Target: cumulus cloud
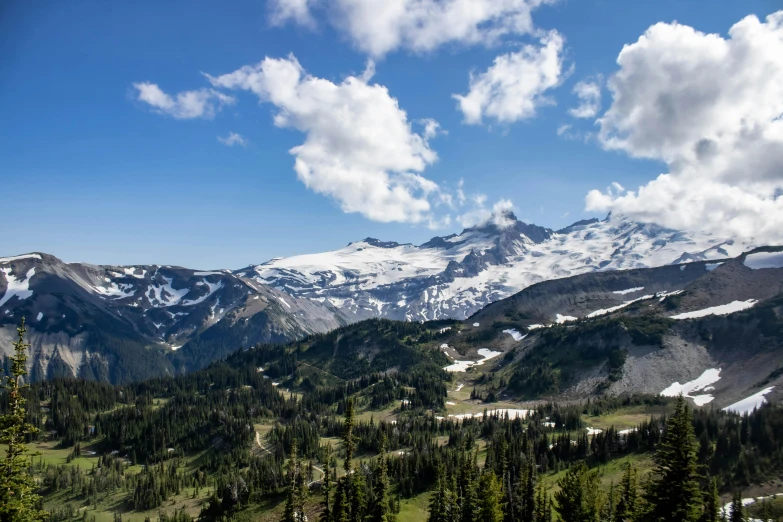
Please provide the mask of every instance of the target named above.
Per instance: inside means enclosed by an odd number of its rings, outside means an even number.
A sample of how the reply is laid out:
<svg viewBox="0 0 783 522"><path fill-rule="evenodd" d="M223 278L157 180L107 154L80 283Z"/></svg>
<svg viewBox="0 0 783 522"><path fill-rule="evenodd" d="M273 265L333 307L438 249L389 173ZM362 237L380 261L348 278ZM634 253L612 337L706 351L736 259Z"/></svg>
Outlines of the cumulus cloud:
<svg viewBox="0 0 783 522"><path fill-rule="evenodd" d="M592 118L596 116L600 110L601 106L601 77L599 76L592 79L583 80L576 83L573 89L574 94L579 98L579 105L569 110L569 114L576 118Z"/></svg>
<svg viewBox="0 0 783 522"><path fill-rule="evenodd" d="M591 191L586 198L587 210L609 210L676 228L703 229L755 239L760 242L783 242L783 60L783 11L778 11L761 22L756 16L748 16L731 27L726 38L716 34L705 34L685 25L660 23L651 27L634 43L624 47L617 59L619 70L607 83L613 99L611 106L599 120L599 140L605 148L623 151L634 157L662 160L668 167L668 172L635 191Z"/></svg>
<svg viewBox="0 0 783 522"><path fill-rule="evenodd" d="M250 90L262 101L275 106L274 124L279 127L295 129L305 134L305 141L289 151L295 158L294 169L299 179L310 189L333 198L345 212L358 212L371 219L383 222L425 223L435 227L445 221L433 217L431 200L436 200L440 190L438 185L420 174L438 158L430 146L428 141L439 132L435 120L423 120L421 133L414 132L406 113L383 85L369 83L369 75L349 76L339 83L308 75L294 56L284 58L266 58L258 64L245 66L231 73L219 76L206 76L215 88Z"/></svg>
<svg viewBox="0 0 783 522"><path fill-rule="evenodd" d="M513 206L512 202L507 199L500 199L490 208L486 207L487 196L483 194L476 194L471 198L472 202L472 208L462 214L457 216L457 221L465 228L493 224L499 228L506 228L514 224L514 219L512 218Z"/></svg>
<svg viewBox="0 0 783 522"><path fill-rule="evenodd" d="M159 113L168 115L178 119L191 119L198 118L211 119L225 105L229 105L235 102L234 98L212 89L203 89L192 91L184 91L172 96L166 93L156 84L145 82L133 83L133 87L137 92L137 100L146 103Z"/></svg>
<svg viewBox="0 0 783 522"><path fill-rule="evenodd" d="M271 22L278 25L289 21L311 27L314 19L313 10L321 10L333 26L344 34L359 50L372 56L380 57L399 48L415 52L429 52L445 44L456 43L466 45L474 44L493 45L506 36L532 33L534 28L530 12L542 4L553 0L303 0L273 0Z"/></svg>
<svg viewBox="0 0 783 522"><path fill-rule="evenodd" d="M248 142L243 136L237 133L231 132L226 136L224 137L217 136L217 141L227 146L231 147L235 145L243 146L247 146Z"/></svg>
<svg viewBox="0 0 783 522"><path fill-rule="evenodd" d="M557 31L551 31L540 39L540 45L526 45L518 51L497 56L492 65L486 71L470 76L469 93L454 96L467 124L481 124L484 118L492 118L501 123L508 123L534 117L539 106L555 104L553 100L545 95L546 91L559 85L563 78L562 66L563 62L562 54L564 39Z"/></svg>

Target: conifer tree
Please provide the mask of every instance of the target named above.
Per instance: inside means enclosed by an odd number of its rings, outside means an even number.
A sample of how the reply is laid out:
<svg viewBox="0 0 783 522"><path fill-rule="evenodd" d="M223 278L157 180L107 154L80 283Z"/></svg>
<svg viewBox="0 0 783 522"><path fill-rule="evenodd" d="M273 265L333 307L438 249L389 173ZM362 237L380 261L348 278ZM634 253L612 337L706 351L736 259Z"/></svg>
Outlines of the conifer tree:
<svg viewBox="0 0 783 522"><path fill-rule="evenodd" d="M37 428L27 422L26 401L21 391L29 386L21 382L26 374L27 344L24 338L26 331L24 317L17 330L19 338L13 343L14 354L11 358L11 373L0 386L8 396L8 412L0 417L0 444L7 445L6 456L0 462L0 522L30 522L43 520L47 514L38 508L40 497L35 493L36 485L28 470L31 464L31 457L24 442L26 437L37 433Z"/></svg>
<svg viewBox="0 0 783 522"><path fill-rule="evenodd" d="M386 438L384 434L381 439L379 456L376 470L375 487L375 502L371 519L372 522L394 522L396 518L390 509L388 493L389 488L388 469L387 457L385 453L386 445Z"/></svg>
<svg viewBox="0 0 783 522"><path fill-rule="evenodd" d="M620 485L620 496L614 517L614 522L636 522L639 514L637 475L635 467L629 462L626 465Z"/></svg>
<svg viewBox="0 0 783 522"><path fill-rule="evenodd" d="M720 516L720 500L717 487L717 481L714 477L710 482L710 486L705 494L704 501L704 508L703 513L700 519L700 522L719 522Z"/></svg>
<svg viewBox="0 0 783 522"><path fill-rule="evenodd" d="M439 466L435 490L429 499L428 522L446 522L446 483L444 466Z"/></svg>
<svg viewBox="0 0 783 522"><path fill-rule="evenodd" d="M675 520L685 522L694 522L700 518L702 510L702 497L699 485L699 477L697 459L698 444L695 438L691 414L681 395L677 402L674 415L668 421L665 434L656 451L657 466L655 470L655 477L647 492L647 497L651 507L649 515L651 521L666 521Z"/></svg>
<svg viewBox="0 0 783 522"><path fill-rule="evenodd" d="M483 473L480 480L478 497L479 513L478 522L501 522L503 519L503 504L502 502L503 496L501 484L496 475L490 471Z"/></svg>
<svg viewBox="0 0 783 522"><path fill-rule="evenodd" d="M331 444L328 444L325 449L325 454L323 463L324 469L323 485L324 501L324 509L319 520L322 522L332 522L332 494L333 486L331 477L330 466L332 457L331 454Z"/></svg>
<svg viewBox="0 0 783 522"><path fill-rule="evenodd" d="M742 500L741 492L739 490L735 491L731 505L730 522L745 522L745 518L744 507Z"/></svg>
<svg viewBox="0 0 783 522"><path fill-rule="evenodd" d="M555 495L556 509L564 522L593 522L597 520L600 513L600 494L598 476L596 471L590 472L583 460L571 466L558 483L561 489Z"/></svg>

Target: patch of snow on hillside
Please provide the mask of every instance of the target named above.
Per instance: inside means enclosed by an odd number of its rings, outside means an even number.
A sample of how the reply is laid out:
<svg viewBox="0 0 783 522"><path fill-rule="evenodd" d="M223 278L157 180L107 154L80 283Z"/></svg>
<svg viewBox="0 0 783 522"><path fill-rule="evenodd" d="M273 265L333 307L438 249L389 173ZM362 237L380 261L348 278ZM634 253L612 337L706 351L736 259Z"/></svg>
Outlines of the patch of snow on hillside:
<svg viewBox="0 0 783 522"><path fill-rule="evenodd" d="M4 263L19 260L33 258L41 260L41 256L38 254L27 254L23 255L13 256L0 258L0 263Z"/></svg>
<svg viewBox="0 0 783 522"><path fill-rule="evenodd" d="M744 265L752 269L783 268L783 252L760 252L747 255L744 261Z"/></svg>
<svg viewBox="0 0 783 522"><path fill-rule="evenodd" d="M709 263L705 264L705 267L707 271L713 271L724 263L720 262L718 263Z"/></svg>
<svg viewBox="0 0 783 522"><path fill-rule="evenodd" d="M223 275L223 273L218 271L197 271L192 274L195 276L199 276L218 275Z"/></svg>
<svg viewBox="0 0 783 522"><path fill-rule="evenodd" d="M455 360L453 364L443 368L445 371L452 372L465 372L469 367L481 365L485 362L502 354L503 353L494 351L484 348L480 348L477 353L483 358L477 361L463 360Z"/></svg>
<svg viewBox="0 0 783 522"><path fill-rule="evenodd" d="M759 301L754 299L750 299L746 301L734 301L730 303L707 308L700 310L683 313L671 316L671 319L677 319L677 320L698 318L713 315L725 315L751 308Z"/></svg>
<svg viewBox="0 0 783 522"><path fill-rule="evenodd" d="M616 291L611 292L615 294L624 295L640 291L644 289L644 287L633 287L635 288L631 288L623 290L617 291Z"/></svg>
<svg viewBox="0 0 783 522"><path fill-rule="evenodd" d="M588 436L595 435L602 433L604 431L601 429L589 427L588 427L586 428L587 434Z"/></svg>
<svg viewBox="0 0 783 522"><path fill-rule="evenodd" d="M566 322L579 320L577 319L579 318L571 316L563 315L559 314L556 314L556 323L558 324L562 324Z"/></svg>
<svg viewBox="0 0 783 522"><path fill-rule="evenodd" d="M39 321L40 322L44 315L42 312L39 312L37 316L37 321Z"/></svg>
<svg viewBox="0 0 783 522"><path fill-rule="evenodd" d="M503 330L503 333L506 333L512 336L512 337L515 341L519 341L523 340L526 336L527 335L522 335L518 330L511 328L513 329L509 329Z"/></svg>
<svg viewBox="0 0 783 522"><path fill-rule="evenodd" d="M720 380L720 376L721 368L715 369L707 369L697 378L683 384L676 382L660 392L660 396L676 397L681 394L685 397L691 398L697 406L702 406L714 400L713 396L709 394L691 395L695 392L702 391L708 391L708 389L715 389L712 385Z"/></svg>
<svg viewBox="0 0 783 522"><path fill-rule="evenodd" d="M497 409L495 410L490 410L485 412L458 414L451 414L447 417L458 420L462 420L472 418L483 420L485 413L487 417L494 416L504 417L507 415L509 419L513 420L513 419L518 418L523 419L529 414L530 410L520 409Z"/></svg>
<svg viewBox="0 0 783 522"><path fill-rule="evenodd" d="M473 323L473 327L479 327L480 325L480 323L476 322L477 323Z"/></svg>
<svg viewBox="0 0 783 522"><path fill-rule="evenodd" d="M280 300L284 305L290 309L291 307L285 300L283 297L277 296L276 296L278 300Z"/></svg>
<svg viewBox="0 0 783 522"><path fill-rule="evenodd" d="M5 275L7 282L7 287L5 293L1 299L0 297L0 306L2 306L12 298L15 296L20 300L26 299L32 295L33 291L29 289L30 280L35 273L35 268L31 268L26 274L24 279L18 279L13 275L11 274L12 268L9 267L0 269Z"/></svg>
<svg viewBox="0 0 783 522"><path fill-rule="evenodd" d="M213 294L224 286L223 281L218 282L213 284L205 280L196 284L208 287L208 291L205 295L193 300L185 300L180 303L180 305L185 306L191 306L199 304L203 302L209 298ZM212 308L214 312L214 305Z"/></svg>
<svg viewBox="0 0 783 522"><path fill-rule="evenodd" d="M749 413L758 408L767 402L765 396L773 390L775 386L771 386L733 404L723 408L723 410L733 412L741 415L747 413Z"/></svg>
<svg viewBox="0 0 783 522"><path fill-rule="evenodd" d="M135 271L137 270L136 267L124 267L123 270L124 274L127 275L131 276L136 278L143 279L146 273L146 270L144 269L141 270L141 275L136 274Z"/></svg>
<svg viewBox="0 0 783 522"><path fill-rule="evenodd" d="M115 282L111 282L111 284L107 287L94 286L93 289L103 296L111 297L124 298L133 296L136 291L131 284L118 284Z"/></svg>
<svg viewBox="0 0 783 522"><path fill-rule="evenodd" d="M532 324L527 327L528 330L530 331L538 329L543 328L546 326L542 324Z"/></svg>

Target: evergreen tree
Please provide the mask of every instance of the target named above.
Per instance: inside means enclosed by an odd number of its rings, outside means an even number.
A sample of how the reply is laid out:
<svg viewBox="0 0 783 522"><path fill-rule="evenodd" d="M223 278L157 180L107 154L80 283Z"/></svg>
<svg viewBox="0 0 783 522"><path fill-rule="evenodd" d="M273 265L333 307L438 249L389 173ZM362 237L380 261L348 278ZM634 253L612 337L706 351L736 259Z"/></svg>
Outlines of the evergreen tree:
<svg viewBox="0 0 783 522"><path fill-rule="evenodd" d="M289 485L288 492L281 522L303 522L306 518L304 513L305 491L306 486L298 457L296 439L293 439L289 460L288 479Z"/></svg>
<svg viewBox="0 0 783 522"><path fill-rule="evenodd" d="M430 498L428 514L428 522L446 522L447 518L446 511L446 480L444 467L439 465L435 491L434 491Z"/></svg>
<svg viewBox="0 0 783 522"><path fill-rule="evenodd" d="M717 480L713 478L710 482L710 487L704 496L704 509L699 522L719 522L720 514L720 500L717 487Z"/></svg>
<svg viewBox="0 0 783 522"><path fill-rule="evenodd" d="M375 486L375 501L371 518L371 522L394 522L396 518L390 509L388 492L389 488L388 469L387 457L385 453L386 447L386 438L383 434L380 445L380 452L376 469Z"/></svg>
<svg viewBox="0 0 783 522"><path fill-rule="evenodd" d="M478 498L479 512L478 522L501 522L503 519L503 494L501 484L496 475L492 471L488 471L482 474L480 481Z"/></svg>
<svg viewBox="0 0 783 522"><path fill-rule="evenodd" d="M538 484L535 505L535 512L533 520L536 522L549 522L551 519L551 502L542 483Z"/></svg>
<svg viewBox="0 0 783 522"><path fill-rule="evenodd" d="M598 476L596 471L589 471L584 461L579 461L570 468L558 483L561 489L554 495L557 503L556 509L564 522L597 522L600 512L600 494Z"/></svg>
<svg viewBox="0 0 783 522"><path fill-rule="evenodd" d="M702 509L702 496L700 491L697 458L698 445L694 433L691 414L681 395L676 404L675 412L666 425L666 432L656 451L657 466L655 470L655 477L647 492L647 497L651 507L649 515L651 521L659 522L675 520L685 522L693 522L699 519Z"/></svg>
<svg viewBox="0 0 783 522"><path fill-rule="evenodd" d="M6 456L0 462L0 522L29 522L43 520L47 514L37 508L41 498L35 493L36 486L32 476L27 472L31 464L31 457L24 442L25 437L35 434L38 430L27 421L26 400L21 391L30 385L22 384L26 371L27 349L29 345L24 338L26 331L24 317L18 330L18 339L13 343L14 354L11 358L11 371L0 388L6 390L8 405L7 413L0 417L0 444L7 445Z"/></svg>
<svg viewBox="0 0 783 522"><path fill-rule="evenodd" d="M330 466L332 458L331 444L328 444L325 449L325 454L323 464L324 473L323 482L324 504L324 509L319 520L322 522L333 522L332 517L332 494L333 486L331 477Z"/></svg>
<svg viewBox="0 0 783 522"><path fill-rule="evenodd" d="M620 486L620 496L614 516L614 522L636 522L639 514L637 475L636 469L628 462L625 468Z"/></svg>
<svg viewBox="0 0 783 522"><path fill-rule="evenodd" d="M735 491L731 505L730 522L745 522L746 518L745 519L744 507L742 501L741 491Z"/></svg>

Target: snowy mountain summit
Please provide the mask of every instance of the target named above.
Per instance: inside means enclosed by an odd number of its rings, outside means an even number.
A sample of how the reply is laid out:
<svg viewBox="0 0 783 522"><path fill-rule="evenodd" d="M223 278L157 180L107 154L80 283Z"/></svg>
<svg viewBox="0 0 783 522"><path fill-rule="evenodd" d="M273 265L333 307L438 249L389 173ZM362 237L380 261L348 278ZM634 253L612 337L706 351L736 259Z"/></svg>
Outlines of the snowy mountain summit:
<svg viewBox="0 0 783 522"><path fill-rule="evenodd" d="M632 221L620 216L609 216L603 220L583 220L558 231L519 221L512 212L505 212L480 225L449 236L434 238L419 246L367 238L335 251L276 259L237 271L237 275L271 286L292 296L331 304L356 320L373 317L407 320L423 320L447 318L464 319L490 303L509 296L537 282L595 271L652 267L676 263L734 257L756 245L700 233L687 233Z"/></svg>

